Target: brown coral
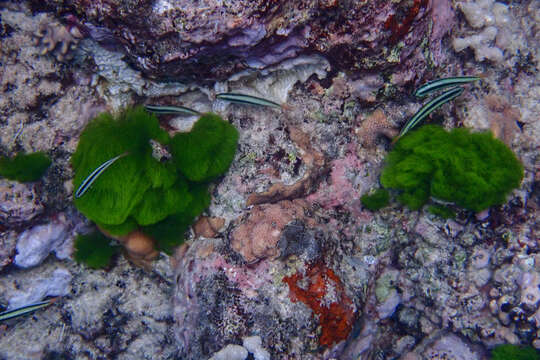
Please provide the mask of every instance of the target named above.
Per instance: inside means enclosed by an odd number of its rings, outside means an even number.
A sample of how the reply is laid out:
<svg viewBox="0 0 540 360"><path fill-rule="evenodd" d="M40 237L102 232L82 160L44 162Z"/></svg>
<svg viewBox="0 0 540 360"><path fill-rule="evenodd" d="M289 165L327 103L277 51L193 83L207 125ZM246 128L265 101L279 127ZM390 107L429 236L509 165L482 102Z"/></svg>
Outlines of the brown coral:
<svg viewBox="0 0 540 360"><path fill-rule="evenodd" d="M485 96L484 100L490 112L489 118L490 124L490 128L494 135L496 137L502 141L507 145L510 146L514 138L516 133L520 131L518 124L520 117L520 113L518 109L512 107L510 103L503 97L496 95L490 95Z"/></svg>
<svg viewBox="0 0 540 360"><path fill-rule="evenodd" d="M217 236L223 227L225 223L225 219L217 217L213 217L201 216L196 222L193 226L193 229L196 237L202 236L208 238L213 238Z"/></svg>
<svg viewBox="0 0 540 360"><path fill-rule="evenodd" d="M67 28L61 24L54 22L43 22L35 34L37 37L37 45L39 45L41 49L41 54L44 55L50 53L59 61L68 60L72 58L72 54L68 51L75 49L80 39L83 37L79 30L75 27Z"/></svg>
<svg viewBox="0 0 540 360"><path fill-rule="evenodd" d="M398 131L393 124L389 121L384 113L381 109L377 109L363 121L360 127L356 129L356 133L362 145L368 148L372 148L376 146L376 141L379 136L383 135L389 138L392 138L398 135ZM362 115L358 115L357 121L360 120Z"/></svg>
<svg viewBox="0 0 540 360"><path fill-rule="evenodd" d="M244 258L245 262L252 263L265 258L277 258L280 254L278 244L282 231L287 224L296 219L300 219L306 221L310 220L304 218L304 213L307 203L302 200L298 200L290 201L287 200L272 204L257 205L249 212L231 234L231 247Z"/></svg>

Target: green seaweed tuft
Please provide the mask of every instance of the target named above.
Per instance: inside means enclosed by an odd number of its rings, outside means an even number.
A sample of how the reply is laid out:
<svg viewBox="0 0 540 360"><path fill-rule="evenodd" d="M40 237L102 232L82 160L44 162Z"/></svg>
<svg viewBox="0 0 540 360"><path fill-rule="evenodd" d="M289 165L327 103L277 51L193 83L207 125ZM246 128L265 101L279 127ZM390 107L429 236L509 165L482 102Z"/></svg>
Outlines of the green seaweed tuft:
<svg viewBox="0 0 540 360"><path fill-rule="evenodd" d="M431 205L428 207L428 211L432 214L440 217L444 219L451 219L456 217L456 213L451 208L441 205Z"/></svg>
<svg viewBox="0 0 540 360"><path fill-rule="evenodd" d="M431 197L453 203L463 208L478 212L493 205L504 204L506 197L511 190L518 187L523 177L523 167L509 148L502 142L494 138L490 132L474 133L462 128L447 132L442 127L434 125L426 125L402 138L397 143L386 159L386 166L381 175L381 183L384 187L402 191L397 200L415 210L421 208Z"/></svg>
<svg viewBox="0 0 540 360"><path fill-rule="evenodd" d="M387 206L388 206L390 197L388 191L385 189L377 189L374 193L370 194L366 194L361 197L362 205L371 211L376 211Z"/></svg>
<svg viewBox="0 0 540 360"><path fill-rule="evenodd" d="M238 131L232 125L220 118L220 116L210 113L203 115L195 124L189 133L180 133L175 135L171 142L171 151L176 164L189 180L197 182L203 182L210 181L225 173L229 167L235 155L238 138Z"/></svg>
<svg viewBox="0 0 540 360"><path fill-rule="evenodd" d="M235 154L238 137L237 129L214 114L205 114L195 124L191 132L178 134L172 139L160 127L155 115L147 113L141 106L125 111L116 117L106 113L100 115L90 123L81 135L78 147L72 158L72 165L75 172L74 185L75 190L103 163L122 154L128 154L118 159L99 174L83 194L74 198L75 205L84 215L96 223L104 232L113 236L124 236L138 228L155 239L160 250L171 253L173 247L183 243L185 232L196 217L200 215L210 204L210 196L207 183L226 172ZM151 139L170 148L173 158L164 162L153 158Z"/></svg>
<svg viewBox="0 0 540 360"><path fill-rule="evenodd" d="M540 360L540 356L537 350L536 350L530 346L521 347L516 345L508 344L502 344L504 345L499 345L494 348L491 353L491 359L494 360Z"/></svg>
<svg viewBox="0 0 540 360"><path fill-rule="evenodd" d="M83 263L92 268L97 269L105 267L109 265L111 257L118 251L118 247L110 245L110 240L98 232L87 235L79 235L75 241L75 249L74 258L79 263Z"/></svg>
<svg viewBox="0 0 540 360"><path fill-rule="evenodd" d="M21 182L30 182L39 180L44 174L50 165L51 161L48 156L41 152L29 153L31 154L18 153L15 157L11 159L7 157L0 157L0 175L11 180L15 180Z"/></svg>
<svg viewBox="0 0 540 360"><path fill-rule="evenodd" d="M125 222L137 205L141 202L146 191L154 185L155 170L160 167L159 162L152 157L151 139L164 143L168 142L168 134L160 128L156 117L145 112L141 107L124 111L117 119L107 113L101 114L88 125L81 135L77 149L72 158L72 165L75 172L74 186L76 190L88 175L107 160L126 152L129 154L118 160L99 176L84 195L74 200L76 207L87 217L95 222L108 225L119 225ZM173 171L169 176L175 176Z"/></svg>

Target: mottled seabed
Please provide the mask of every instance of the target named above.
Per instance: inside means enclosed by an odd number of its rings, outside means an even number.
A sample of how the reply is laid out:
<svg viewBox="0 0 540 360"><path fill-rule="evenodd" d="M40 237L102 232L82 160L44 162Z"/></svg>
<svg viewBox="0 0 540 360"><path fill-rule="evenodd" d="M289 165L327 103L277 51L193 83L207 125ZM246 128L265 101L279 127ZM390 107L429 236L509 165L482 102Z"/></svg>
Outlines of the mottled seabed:
<svg viewBox="0 0 540 360"><path fill-rule="evenodd" d="M201 28L181 30L193 46L206 31L224 31L231 47L241 47L250 61L220 67L203 81L161 81L145 75L140 54L126 56L103 28L90 27L101 16L121 16L123 8L113 14L99 2L77 21L52 0L45 7L25 2L0 2L0 154L45 151L54 162L41 181L26 184L0 178L0 305L13 308L51 297L60 297L51 307L0 324L0 359L485 359L495 345L506 343L540 347L540 227L538 220L540 201L540 3L536 1L417 1L398 17L407 30L392 19L391 8L380 7L375 25L392 32L378 43L377 34L343 20L353 36L337 27L323 31L313 25L309 32L293 30L294 24L314 15L306 12L309 7L292 7L289 28L280 29L278 20L261 27L238 16L229 28L202 26L219 18L214 11L226 6L228 13L257 17L238 0L225 5L206 1L185 11L185 22L165 24L165 28L200 22ZM84 126L98 114L141 103L182 104L201 112L216 111L238 128L240 136L237 154L227 174L212 187L212 203L204 214L207 218L190 231L188 242L172 258L162 253L149 270L136 267L119 254L107 270L92 270L72 260L73 240L94 228L72 205L72 171L69 161ZM422 104L410 95L415 87L429 79L464 74L483 74L483 80L467 86L465 93L430 117L447 128L461 127L491 131L511 148L525 167L524 179L505 204L477 214L462 212L454 219L445 220L424 210L412 211L394 201L390 206L374 213L363 208L359 197L379 186L379 177L391 139ZM285 110L239 106L214 99L219 92L245 93L288 104ZM358 67L335 59L350 44L370 44L370 63ZM269 41L269 56L247 49L275 29L288 41L285 46ZM189 130L196 118L168 116L163 123L170 132ZM153 1L153 12L164 15L183 1ZM328 24L340 1L322 1L329 18L313 24ZM137 37L127 30L121 33L127 49L137 50ZM320 50L320 54L303 51L304 46ZM333 54L325 53L325 44L333 47Z"/></svg>

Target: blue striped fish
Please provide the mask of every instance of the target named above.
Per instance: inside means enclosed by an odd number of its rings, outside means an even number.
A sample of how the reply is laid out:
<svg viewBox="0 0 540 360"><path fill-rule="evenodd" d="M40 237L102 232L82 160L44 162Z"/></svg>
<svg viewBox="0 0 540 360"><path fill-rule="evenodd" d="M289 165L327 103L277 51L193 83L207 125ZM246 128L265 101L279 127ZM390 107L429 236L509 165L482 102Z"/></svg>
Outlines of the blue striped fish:
<svg viewBox="0 0 540 360"><path fill-rule="evenodd" d="M182 106L172 106L152 105L144 105L144 106L147 111L155 113L159 115L164 114L178 114L197 115L195 116L201 115L201 113L195 110Z"/></svg>
<svg viewBox="0 0 540 360"><path fill-rule="evenodd" d="M130 153L126 152L119 155L105 162L98 167L91 173L85 178L77 190L75 194L75 198L80 198L90 187L97 178L110 166L119 159L129 154Z"/></svg>
<svg viewBox="0 0 540 360"><path fill-rule="evenodd" d="M477 81L485 77L482 74L477 76L470 76L452 77L439 79L428 82L415 90L414 95L415 97L422 98L436 91L472 82Z"/></svg>
<svg viewBox="0 0 540 360"><path fill-rule="evenodd" d="M412 129L432 112L440 107L444 104L452 100L457 97L463 93L464 89L463 87L456 87L447 91L435 98L430 101L420 108L415 114L406 124L403 128L400 133L393 141L394 143Z"/></svg>
<svg viewBox="0 0 540 360"><path fill-rule="evenodd" d="M260 106L265 106L281 108L281 105L272 101L268 100L262 98L249 95L234 93L221 93L216 95L216 98L236 103L243 104L255 105Z"/></svg>
<svg viewBox="0 0 540 360"><path fill-rule="evenodd" d="M0 322L3 321L20 316L27 314L40 309L48 306L54 302L58 298L54 298L39 302L11 310L0 313Z"/></svg>

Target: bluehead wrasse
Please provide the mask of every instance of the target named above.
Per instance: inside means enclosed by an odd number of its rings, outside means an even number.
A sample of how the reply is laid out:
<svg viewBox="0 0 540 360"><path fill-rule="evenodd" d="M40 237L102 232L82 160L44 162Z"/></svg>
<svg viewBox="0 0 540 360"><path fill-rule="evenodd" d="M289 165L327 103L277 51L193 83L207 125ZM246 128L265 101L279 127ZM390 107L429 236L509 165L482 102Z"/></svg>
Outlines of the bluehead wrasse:
<svg viewBox="0 0 540 360"><path fill-rule="evenodd" d="M249 95L240 94L234 93L221 93L216 95L216 98L236 103L253 105L274 107L281 108L283 106L279 104L272 101L257 97Z"/></svg>
<svg viewBox="0 0 540 360"><path fill-rule="evenodd" d="M422 98L436 91L441 90L446 88L460 85L472 82L477 81L485 77L484 75L479 75L477 76L466 76L445 78L434 80L426 83L415 90L414 95L415 97Z"/></svg>
<svg viewBox="0 0 540 360"><path fill-rule="evenodd" d="M152 105L144 105L144 106L147 111L155 113L159 115L164 114L181 114L194 115L198 116L202 114L201 113L195 110L182 106L172 106Z"/></svg>
<svg viewBox="0 0 540 360"><path fill-rule="evenodd" d="M110 166L116 161L121 158L129 154L130 153L126 152L119 155L105 162L98 167L89 175L85 178L77 190L75 194L75 198L80 198L90 187L97 178Z"/></svg>
<svg viewBox="0 0 540 360"><path fill-rule="evenodd" d="M402 129L400 133L393 141L394 144L399 138L403 136L431 113L446 103L461 95L465 88L459 86L445 92L437 97L433 99L420 108L415 114L406 124Z"/></svg>
<svg viewBox="0 0 540 360"><path fill-rule="evenodd" d="M58 298L53 298L51 299L32 304L15 309L7 311L0 313L0 322L6 320L27 314L40 309L48 306L54 302Z"/></svg>

